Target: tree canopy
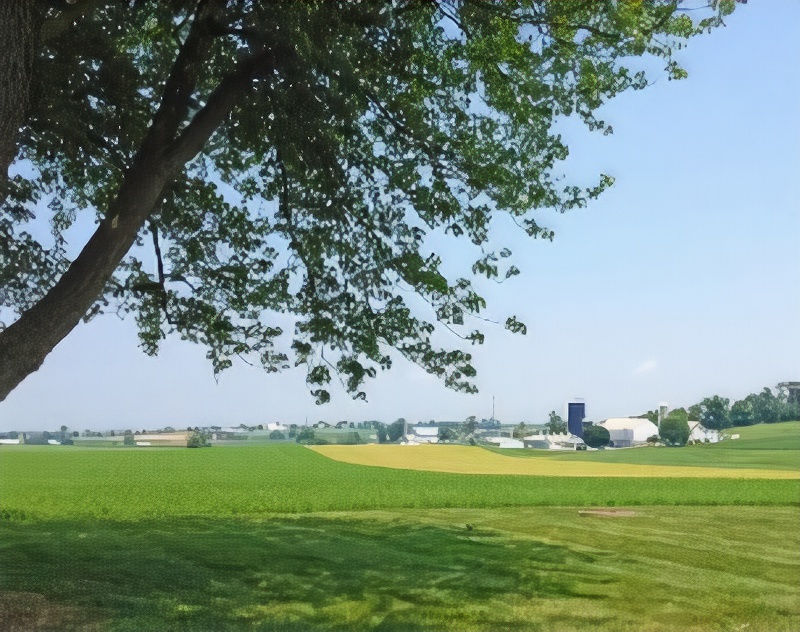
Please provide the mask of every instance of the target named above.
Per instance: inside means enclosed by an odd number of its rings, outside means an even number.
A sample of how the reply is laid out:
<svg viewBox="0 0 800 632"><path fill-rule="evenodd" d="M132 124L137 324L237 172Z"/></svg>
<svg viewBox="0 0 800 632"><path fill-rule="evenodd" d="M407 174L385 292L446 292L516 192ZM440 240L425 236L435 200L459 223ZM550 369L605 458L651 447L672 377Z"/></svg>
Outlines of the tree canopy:
<svg viewBox="0 0 800 632"><path fill-rule="evenodd" d="M722 430L731 426L730 413L730 400L716 395L705 398L699 403L700 411L700 421L704 427L709 429Z"/></svg>
<svg viewBox="0 0 800 632"><path fill-rule="evenodd" d="M545 430L550 433L555 434L559 434L566 433L568 429L567 422L563 420L563 418L554 411L549 412L549 418L545 425Z"/></svg>
<svg viewBox="0 0 800 632"><path fill-rule="evenodd" d="M584 429L582 438L588 447L597 448L608 446L611 440L609 431L605 427L597 425L591 424Z"/></svg>
<svg viewBox="0 0 800 632"><path fill-rule="evenodd" d="M462 392L474 390L471 356L464 348L442 348L431 338L438 325L448 328L465 343L481 344L480 318L486 306L473 277L500 281L518 274L509 249L489 238L494 218L507 216L532 238L553 239L539 212L582 207L613 182L607 175L587 184L565 181L558 168L569 152L558 132L558 122L569 115L606 134L612 129L595 111L615 95L648 86L645 58L657 59L671 80L686 76L672 55L688 38L718 25L734 1L716 0L700 12L687 12L677 2L395 1L276 1L172 0L168 2L11 0L0 5L0 200L0 320L11 322L0 333L0 401L82 320L110 311L135 317L143 350L151 355L170 333L205 346L216 373L230 366L235 356L258 360L269 372L304 364L310 389L319 403L329 400L327 385L337 373L351 396L364 398L363 381L392 365L392 349ZM458 275L445 274L441 244L460 239L474 248L474 264ZM89 217L97 226L78 256L68 255L67 230ZM524 334L526 326L510 313L500 318L508 329ZM30 228L37 219L50 222L51 241ZM291 332L276 325L276 313L292 316Z"/></svg>
<svg viewBox="0 0 800 632"><path fill-rule="evenodd" d="M690 435L690 429L688 423L688 415L686 411L682 409L677 409L670 412L661 422L659 426L659 435L667 445L674 446L682 446L686 444Z"/></svg>

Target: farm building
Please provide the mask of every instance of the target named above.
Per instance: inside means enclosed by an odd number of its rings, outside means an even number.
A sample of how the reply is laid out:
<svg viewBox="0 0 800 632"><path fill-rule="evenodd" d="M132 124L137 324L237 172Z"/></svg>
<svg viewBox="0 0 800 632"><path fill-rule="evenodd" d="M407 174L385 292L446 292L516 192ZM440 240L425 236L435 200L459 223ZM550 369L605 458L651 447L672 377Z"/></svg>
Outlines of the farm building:
<svg viewBox="0 0 800 632"><path fill-rule="evenodd" d="M582 438L568 433L552 433L550 434L535 434L524 437L523 442L526 448L557 450L580 450L585 449L585 444Z"/></svg>
<svg viewBox="0 0 800 632"><path fill-rule="evenodd" d="M646 419L638 418L611 418L597 424L608 430L612 447L629 447L646 443L647 438L658 434L658 427L652 422Z"/></svg>
<svg viewBox="0 0 800 632"><path fill-rule="evenodd" d="M191 433L185 432L142 434L135 435L134 439L137 446L166 447L187 447L189 437Z"/></svg>
<svg viewBox="0 0 800 632"><path fill-rule="evenodd" d="M413 426L408 428L408 432L406 435L406 440L410 443L438 443L439 437L439 429L435 426Z"/></svg>
<svg viewBox="0 0 800 632"><path fill-rule="evenodd" d="M701 425L699 421L694 421L690 420L688 423L690 431L689 440L694 441L699 441L711 443L716 443L720 441L720 433L716 430L708 429Z"/></svg>

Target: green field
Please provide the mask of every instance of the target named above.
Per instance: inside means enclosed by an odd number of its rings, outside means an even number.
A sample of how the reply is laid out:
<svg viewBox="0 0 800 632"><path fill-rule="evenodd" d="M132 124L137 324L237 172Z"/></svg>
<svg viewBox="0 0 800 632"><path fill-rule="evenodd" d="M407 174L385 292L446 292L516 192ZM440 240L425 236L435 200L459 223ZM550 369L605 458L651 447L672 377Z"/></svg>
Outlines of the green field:
<svg viewBox="0 0 800 632"><path fill-rule="evenodd" d="M110 519L133 519L170 516L219 515L225 516L405 508L535 506L712 505L794 505L800 500L800 480L561 477L529 477L494 475L462 475L360 466L333 461L297 444L281 444L234 447L217 446L209 449L75 448L67 446L14 446L0 450L0 515L15 519L105 518Z"/></svg>
<svg viewBox="0 0 800 632"><path fill-rule="evenodd" d="M451 474L370 467L335 462L300 446L285 443L195 450L5 446L0 451L0 629L24 631L65 630L105 631L176 630L449 630L750 631L785 632L800 629L800 480L582 478ZM697 448L624 450L569 455L596 458L639 452L664 464L683 464L695 454L713 454L715 467L744 467L741 454L771 452L779 468L791 467L792 440L800 423L748 428L737 442Z"/></svg>

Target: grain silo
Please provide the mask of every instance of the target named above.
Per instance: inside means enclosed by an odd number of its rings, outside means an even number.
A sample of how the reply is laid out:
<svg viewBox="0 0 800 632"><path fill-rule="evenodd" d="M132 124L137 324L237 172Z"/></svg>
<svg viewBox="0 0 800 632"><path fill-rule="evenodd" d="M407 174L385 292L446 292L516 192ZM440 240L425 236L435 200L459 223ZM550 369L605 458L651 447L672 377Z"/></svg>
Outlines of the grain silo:
<svg viewBox="0 0 800 632"><path fill-rule="evenodd" d="M581 400L568 402L568 430L570 434L580 437L583 435L583 420L585 417L585 402Z"/></svg>

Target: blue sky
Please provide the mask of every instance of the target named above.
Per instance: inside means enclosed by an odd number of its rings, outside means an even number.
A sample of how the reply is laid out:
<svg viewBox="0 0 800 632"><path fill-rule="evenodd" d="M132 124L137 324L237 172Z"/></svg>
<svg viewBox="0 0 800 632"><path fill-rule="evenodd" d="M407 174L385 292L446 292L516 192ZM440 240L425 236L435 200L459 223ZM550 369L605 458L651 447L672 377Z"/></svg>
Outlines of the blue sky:
<svg viewBox="0 0 800 632"><path fill-rule="evenodd" d="M222 423L310 422L319 419L462 419L468 415L490 416L494 395L497 417L504 421L545 421L549 410L561 411L569 398L584 397L589 419L638 414L665 402L684 407L715 393L735 400L779 381L800 379L800 5L792 0L751 0L727 20L728 26L691 42L679 57L691 76L680 83L661 78L645 91L627 94L609 103L601 114L615 128L612 136L593 135L568 122L563 128L572 153L563 170L572 178L590 182L602 171L616 177L615 187L586 209L543 218L557 233L553 243L530 240L499 222L495 233L511 245L523 274L500 286L488 288L489 316L517 313L530 329L525 338L486 326L486 344L475 352L480 394L468 396L450 392L422 370L398 358L393 369L367 384L368 402L353 402L343 391L334 389L332 403L319 408L308 394L303 370L271 375L240 363L215 381L202 349L176 339L166 340L157 359L139 352L133 323L109 315L79 326L0 406L0 430L48 428L144 428Z"/></svg>

